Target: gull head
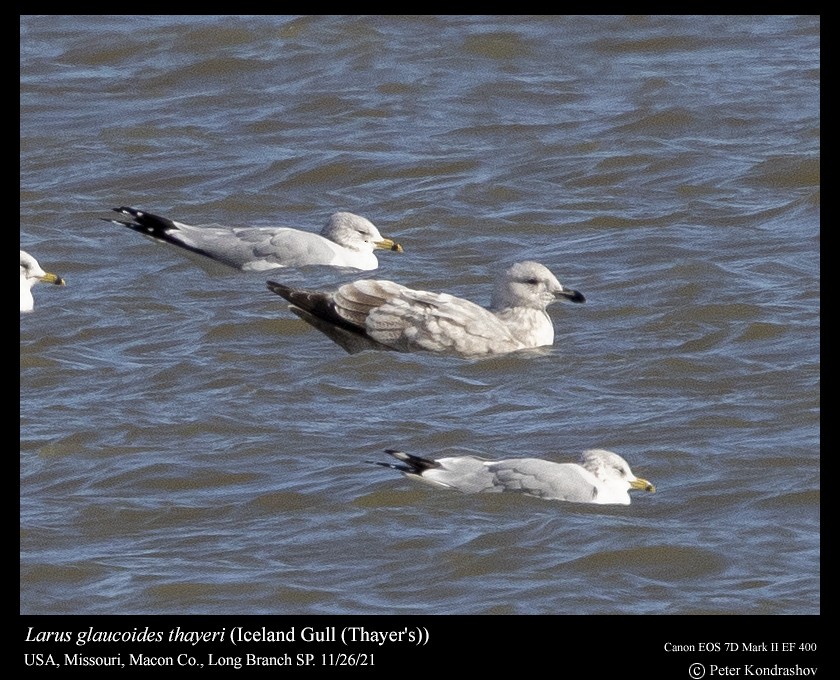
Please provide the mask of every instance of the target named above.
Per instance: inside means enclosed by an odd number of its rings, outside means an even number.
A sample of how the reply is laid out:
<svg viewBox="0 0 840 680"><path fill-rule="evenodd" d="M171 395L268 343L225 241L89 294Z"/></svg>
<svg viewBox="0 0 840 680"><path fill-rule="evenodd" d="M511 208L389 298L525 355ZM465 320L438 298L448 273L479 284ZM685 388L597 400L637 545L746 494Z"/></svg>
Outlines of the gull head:
<svg viewBox="0 0 840 680"><path fill-rule="evenodd" d="M366 218L347 212L338 212L331 215L327 223L321 232L322 236L348 249L364 252L372 252L376 249L390 250L396 252L403 252L402 246L391 239L382 236L376 226Z"/></svg>
<svg viewBox="0 0 840 680"><path fill-rule="evenodd" d="M603 483L615 486L623 486L627 489L645 490L651 493L655 491L654 485L645 479L636 477L632 472L628 464L622 457L615 453L604 449L592 449L584 452L581 457L581 465Z"/></svg>
<svg viewBox="0 0 840 680"><path fill-rule="evenodd" d="M26 312L31 311L34 307L34 301L32 296L31 289L35 284L40 282L58 285L65 285L64 280L55 274L44 271L34 257L20 249L20 312Z"/></svg>
<svg viewBox="0 0 840 680"><path fill-rule="evenodd" d="M543 310L555 300L563 298L576 303L585 303L585 298L580 292L564 287L547 267L531 260L513 264L498 278L494 292L492 305L494 309L502 309L514 307L525 307Z"/></svg>

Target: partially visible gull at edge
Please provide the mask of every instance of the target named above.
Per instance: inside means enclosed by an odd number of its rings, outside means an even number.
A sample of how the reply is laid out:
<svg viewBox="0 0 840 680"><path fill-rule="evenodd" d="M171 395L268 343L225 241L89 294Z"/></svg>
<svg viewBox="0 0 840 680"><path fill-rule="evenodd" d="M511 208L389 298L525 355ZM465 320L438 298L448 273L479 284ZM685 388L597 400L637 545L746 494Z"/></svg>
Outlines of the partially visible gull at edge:
<svg viewBox="0 0 840 680"><path fill-rule="evenodd" d="M391 239L383 237L375 225L365 218L348 212L337 212L331 216L319 234L286 227L230 227L217 225L193 226L130 207L112 208L128 219L101 219L127 227L156 241L176 246L187 254L197 255L228 267L245 271L262 271L285 267L299 267L313 265L323 265L368 270L376 269L379 264L373 250L403 251L402 246Z"/></svg>
<svg viewBox="0 0 840 680"><path fill-rule="evenodd" d="M55 284L56 285L65 285L64 280L60 277L53 273L45 272L33 256L20 249L20 312L31 312L34 308L34 300L32 292L32 287L39 282Z"/></svg>
<svg viewBox="0 0 840 680"><path fill-rule="evenodd" d="M594 504L630 505L631 501L628 491L632 489L654 492L655 488L649 481L635 476L626 461L616 453L601 449L593 449L583 452L579 463L560 463L534 458L517 458L501 460L490 460L474 456L460 456L431 459L389 449L385 452L397 459L399 463L368 461L374 464L401 471L405 476L438 486L458 490L465 493L516 492L545 499Z"/></svg>
<svg viewBox="0 0 840 680"><path fill-rule="evenodd" d="M526 261L513 264L498 277L489 309L451 294L414 290L388 280L363 279L342 285L335 293L292 288L274 281L267 281L267 288L290 302L292 311L350 353L371 349L395 350L404 352L425 351L468 357L478 357L552 345L555 334L553 324L545 308L559 298L582 304L586 299L580 292L564 287L547 267L536 262Z"/></svg>

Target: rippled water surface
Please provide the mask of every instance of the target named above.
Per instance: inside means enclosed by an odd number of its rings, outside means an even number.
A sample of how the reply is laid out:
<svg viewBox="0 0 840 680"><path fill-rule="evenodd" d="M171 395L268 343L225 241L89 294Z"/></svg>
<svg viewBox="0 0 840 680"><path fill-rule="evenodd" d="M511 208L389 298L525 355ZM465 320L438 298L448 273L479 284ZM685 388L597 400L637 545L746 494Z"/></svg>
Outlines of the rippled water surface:
<svg viewBox="0 0 840 680"><path fill-rule="evenodd" d="M20 318L20 609L22 614L394 614L700 614L815 614L820 612L820 277L820 21L813 17L89 17L23 16L20 22L20 245L67 281L66 287L38 286L35 311ZM550 307L558 336L552 349L483 360L388 352L347 353L301 321L265 285L265 279L329 288L355 276L381 276L415 287L452 292L486 305L496 271L522 258L538 260L588 300ZM405 254L383 253L378 272L294 270L264 274L210 274L175 251L98 218L125 204L197 224L286 225L316 231L336 209L362 213L405 246ZM478 452L489 457L531 455L565 462L591 446L615 450L658 488L625 507L581 506L512 495L469 496L415 483L369 462L393 447L424 455Z"/></svg>

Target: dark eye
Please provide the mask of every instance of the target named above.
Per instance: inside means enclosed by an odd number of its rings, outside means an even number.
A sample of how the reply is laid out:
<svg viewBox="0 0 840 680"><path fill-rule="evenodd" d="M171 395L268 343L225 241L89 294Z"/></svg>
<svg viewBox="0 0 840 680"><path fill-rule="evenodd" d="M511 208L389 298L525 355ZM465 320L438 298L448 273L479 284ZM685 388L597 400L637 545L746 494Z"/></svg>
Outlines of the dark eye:
<svg viewBox="0 0 840 680"><path fill-rule="evenodd" d="M524 282L530 285L538 285L540 281L536 278L532 278L525 280L526 281Z"/></svg>

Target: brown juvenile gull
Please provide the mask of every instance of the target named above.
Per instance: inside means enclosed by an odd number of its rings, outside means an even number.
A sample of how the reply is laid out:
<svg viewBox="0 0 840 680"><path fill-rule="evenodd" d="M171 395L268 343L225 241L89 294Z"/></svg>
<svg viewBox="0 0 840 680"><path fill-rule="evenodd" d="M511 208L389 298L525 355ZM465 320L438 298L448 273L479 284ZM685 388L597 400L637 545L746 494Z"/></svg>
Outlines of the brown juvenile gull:
<svg viewBox="0 0 840 680"><path fill-rule="evenodd" d="M348 212L333 213L319 234L286 227L229 227L217 225L193 226L129 207L119 207L112 210L130 218L104 220L130 228L154 240L175 246L190 254L194 254L241 271L261 271L285 267L324 265L369 270L379 267L375 249L403 252L402 246L391 239L382 236L375 225L365 218Z"/></svg>
<svg viewBox="0 0 840 680"><path fill-rule="evenodd" d="M31 312L34 307L34 300L31 289L37 283L41 282L59 285L65 285L64 280L55 274L44 271L34 257L20 249L20 312Z"/></svg>
<svg viewBox="0 0 840 680"><path fill-rule="evenodd" d="M508 353L523 349L553 345L554 327L545 307L557 299L565 299L578 303L586 301L582 293L564 287L544 264L527 261L511 265L497 280L489 309L449 294L414 290L388 280L363 279L342 285L336 292L297 289L272 281L267 282L268 289L290 301L292 311L351 353L369 349L383 349L407 352L425 351L471 357Z"/></svg>
<svg viewBox="0 0 840 680"><path fill-rule="evenodd" d="M387 452L401 463L369 462L402 472L405 476L439 486L458 490L465 493L516 492L545 499L583 503L628 505L632 502L628 490L637 489L654 492L655 488L650 482L634 475L626 461L616 453L601 449L593 449L583 452L579 463L558 463L536 458L516 458L501 460L491 460L473 456L460 456L429 459L388 448Z"/></svg>

